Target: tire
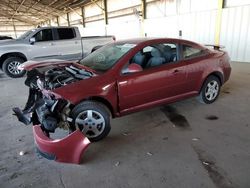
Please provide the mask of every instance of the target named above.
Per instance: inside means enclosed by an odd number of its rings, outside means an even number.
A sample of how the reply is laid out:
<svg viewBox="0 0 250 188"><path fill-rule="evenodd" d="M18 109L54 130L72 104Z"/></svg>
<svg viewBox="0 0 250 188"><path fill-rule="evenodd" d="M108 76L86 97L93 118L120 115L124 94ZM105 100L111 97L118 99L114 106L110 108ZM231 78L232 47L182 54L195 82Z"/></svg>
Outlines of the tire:
<svg viewBox="0 0 250 188"><path fill-rule="evenodd" d="M26 71L24 70L19 70L16 68L24 62L24 60L22 58L18 57L10 57L6 59L3 63L3 72L5 72L9 77L16 78L23 77L25 75Z"/></svg>
<svg viewBox="0 0 250 188"><path fill-rule="evenodd" d="M111 129L110 122L110 114L106 106L100 103L92 101L85 101L75 106L71 112L71 116L73 120L72 122L74 127L77 129L79 128L83 133L91 142L95 142L101 140L106 137L109 133Z"/></svg>
<svg viewBox="0 0 250 188"><path fill-rule="evenodd" d="M201 103L210 104L214 102L218 97L220 92L221 84L219 79L215 76L211 75L205 81L200 92L199 99L199 100Z"/></svg>

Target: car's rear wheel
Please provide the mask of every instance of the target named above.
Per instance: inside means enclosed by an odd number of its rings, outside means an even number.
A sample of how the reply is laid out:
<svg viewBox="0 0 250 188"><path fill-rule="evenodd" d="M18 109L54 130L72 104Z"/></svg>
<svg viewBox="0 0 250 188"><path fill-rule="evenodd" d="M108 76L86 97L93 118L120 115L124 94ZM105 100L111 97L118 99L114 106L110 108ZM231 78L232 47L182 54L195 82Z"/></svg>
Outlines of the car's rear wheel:
<svg viewBox="0 0 250 188"><path fill-rule="evenodd" d="M219 79L215 76L212 75L208 77L204 83L200 92L199 98L200 102L207 104L213 103L217 98L219 96L221 84Z"/></svg>
<svg viewBox="0 0 250 188"><path fill-rule="evenodd" d="M26 72L27 71L18 69L18 66L22 64L25 61L21 58L17 57L10 57L6 59L3 63L3 71L10 77L14 78L18 78L24 76L24 75Z"/></svg>
<svg viewBox="0 0 250 188"><path fill-rule="evenodd" d="M108 135L111 129L110 124L110 114L107 108L102 104L97 102L89 101L85 101L75 106L71 113L71 117L73 118L73 125L76 129L80 129L85 136L89 138L90 141L98 141L102 139Z"/></svg>

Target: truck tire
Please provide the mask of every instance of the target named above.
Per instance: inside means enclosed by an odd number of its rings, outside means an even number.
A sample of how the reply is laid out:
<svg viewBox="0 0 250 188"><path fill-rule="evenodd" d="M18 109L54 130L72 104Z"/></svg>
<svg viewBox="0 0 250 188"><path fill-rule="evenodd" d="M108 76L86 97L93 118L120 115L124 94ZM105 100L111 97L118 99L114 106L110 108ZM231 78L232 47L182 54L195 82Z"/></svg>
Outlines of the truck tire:
<svg viewBox="0 0 250 188"><path fill-rule="evenodd" d="M85 136L92 142L95 142L100 140L106 137L109 133L111 129L110 122L110 114L106 106L101 103L93 101L85 101L75 106L71 112L71 116L73 120L73 125L76 129L80 129Z"/></svg>
<svg viewBox="0 0 250 188"><path fill-rule="evenodd" d="M25 70L19 70L17 67L23 63L25 61L21 58L19 57L11 57L7 58L3 63L3 67L2 65L3 71L4 72L10 77L14 78L18 78L24 76L26 72Z"/></svg>

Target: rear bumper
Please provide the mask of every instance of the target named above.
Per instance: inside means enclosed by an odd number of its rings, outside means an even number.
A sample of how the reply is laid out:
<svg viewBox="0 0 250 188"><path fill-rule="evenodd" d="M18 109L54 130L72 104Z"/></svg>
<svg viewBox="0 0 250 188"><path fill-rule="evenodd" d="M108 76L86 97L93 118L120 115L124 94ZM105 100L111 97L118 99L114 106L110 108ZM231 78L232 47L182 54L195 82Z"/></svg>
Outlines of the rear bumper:
<svg viewBox="0 0 250 188"><path fill-rule="evenodd" d="M33 133L36 146L39 153L44 157L51 160L55 160L59 162L71 163L80 164L82 155L83 153L87 148L90 143L90 142L87 137L84 136L81 131L77 130L62 139L58 139L54 140L47 137L43 132L39 124L35 126L33 126Z"/></svg>

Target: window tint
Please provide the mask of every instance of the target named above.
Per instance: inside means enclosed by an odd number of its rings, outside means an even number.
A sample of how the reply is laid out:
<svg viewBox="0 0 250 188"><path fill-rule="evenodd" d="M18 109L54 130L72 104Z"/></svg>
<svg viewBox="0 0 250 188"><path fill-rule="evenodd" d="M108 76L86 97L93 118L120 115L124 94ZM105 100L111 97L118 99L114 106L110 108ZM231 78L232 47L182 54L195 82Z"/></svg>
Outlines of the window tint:
<svg viewBox="0 0 250 188"><path fill-rule="evenodd" d="M129 62L130 64L133 63L140 65L143 69L148 69L146 68L154 67L169 63L176 62L177 60L177 49L176 44L170 43L164 43L160 44L156 44L144 47L144 48L139 51L133 56Z"/></svg>
<svg viewBox="0 0 250 188"><path fill-rule="evenodd" d="M52 30L50 29L45 29L43 30L42 30L35 34L35 36L34 36L37 42L44 41L49 41L53 40Z"/></svg>
<svg viewBox="0 0 250 188"><path fill-rule="evenodd" d="M75 32L73 28L58 28L57 31L59 39L58 37L59 40L67 39L71 39L75 38Z"/></svg>
<svg viewBox="0 0 250 188"><path fill-rule="evenodd" d="M184 59L191 58L199 56L203 54L203 51L201 49L195 48L191 46L185 45L183 45L183 57Z"/></svg>

